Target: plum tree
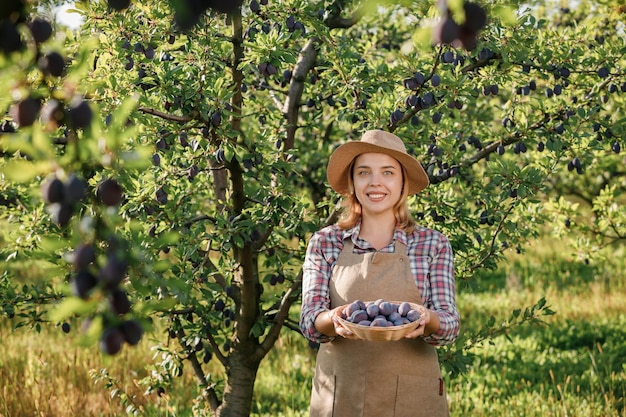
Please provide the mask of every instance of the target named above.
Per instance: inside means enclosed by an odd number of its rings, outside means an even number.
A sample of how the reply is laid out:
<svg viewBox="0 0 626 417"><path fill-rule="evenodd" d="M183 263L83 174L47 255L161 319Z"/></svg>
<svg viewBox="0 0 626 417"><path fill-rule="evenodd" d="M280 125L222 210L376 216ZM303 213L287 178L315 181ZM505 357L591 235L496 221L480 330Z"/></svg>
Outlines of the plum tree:
<svg viewBox="0 0 626 417"><path fill-rule="evenodd" d="M166 329L157 348L164 356L153 375L142 380L150 392L165 393L166 383L181 372L170 363L190 363L208 407L217 416L249 415L257 369L284 329L299 330L291 308L299 301L302 258L311 232L337 219L337 197L325 185L325 161L337 145L372 127L387 129L402 137L410 153L422 161L432 185L409 202L416 220L449 235L456 257L455 270L460 283L484 268L496 268L507 250L521 251L539 233L551 232L567 241L572 238L573 259L609 264L606 249L621 250L625 238L624 199L624 42L617 0L599 3L583 0L567 10L519 6L518 2L480 3L417 1L393 1L375 9L369 2L343 1L208 1L76 2L85 22L74 34L55 27L50 35L38 20L36 2L13 0L0 6L0 83L8 93L1 95L0 136L0 227L4 246L0 247L0 295L32 291L41 305L13 297L2 298L0 313L19 318L44 310L55 324L80 313L92 342L110 355L139 342L153 320ZM450 348L445 368L460 371L468 350ZM40 58L54 51L64 58L63 71L51 71ZM42 271L30 286L13 278L30 272L19 268L26 263ZM454 30L433 45L431 35L440 18ZM222 364L224 377L206 371L206 361ZM123 291L129 304L109 303ZM532 314L549 314L544 304L537 303ZM93 256L79 255L85 243L94 248Z"/></svg>

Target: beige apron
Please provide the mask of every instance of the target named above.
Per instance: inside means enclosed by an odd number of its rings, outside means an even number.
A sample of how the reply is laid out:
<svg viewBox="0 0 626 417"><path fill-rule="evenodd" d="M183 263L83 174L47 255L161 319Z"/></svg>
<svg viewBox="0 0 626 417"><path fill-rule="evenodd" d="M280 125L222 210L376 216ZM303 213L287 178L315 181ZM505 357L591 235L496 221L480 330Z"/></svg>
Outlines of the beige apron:
<svg viewBox="0 0 626 417"><path fill-rule="evenodd" d="M440 371L436 349L421 339L405 339L398 341L376 342L353 340L337 337L331 342L321 344L318 354L311 399L310 417L445 417L449 416L444 386ZM330 287L331 308L357 300L372 301L380 298L390 301L408 301L422 304L422 299L411 271L406 245L397 241L394 253L371 252L364 254L354 254L352 239L345 239L345 245L338 259L331 278Z"/></svg>

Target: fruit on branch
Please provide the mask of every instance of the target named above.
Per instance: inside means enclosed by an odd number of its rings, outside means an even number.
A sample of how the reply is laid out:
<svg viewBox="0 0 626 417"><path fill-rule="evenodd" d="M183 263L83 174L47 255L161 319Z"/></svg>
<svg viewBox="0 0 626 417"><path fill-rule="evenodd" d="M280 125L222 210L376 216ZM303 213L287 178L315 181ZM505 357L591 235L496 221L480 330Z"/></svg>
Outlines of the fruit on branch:
<svg viewBox="0 0 626 417"><path fill-rule="evenodd" d="M220 13L231 13L240 8L242 4L242 0L183 0L179 1L173 2L174 10L175 8L174 17L175 22L181 30L186 31L190 29L198 23L202 15L209 9L213 10Z"/></svg>
<svg viewBox="0 0 626 417"><path fill-rule="evenodd" d="M98 282L97 278L93 274L86 270L79 270L76 274L72 276L70 284L71 288L72 294L83 299L87 299L93 289L97 286Z"/></svg>
<svg viewBox="0 0 626 417"><path fill-rule="evenodd" d="M69 205L73 205L81 201L85 197L86 193L86 185L85 181L78 177L73 173L68 176L68 178L64 184L64 201Z"/></svg>
<svg viewBox="0 0 626 417"><path fill-rule="evenodd" d="M130 5L130 0L108 0L108 4L112 9L117 10L122 10L128 8Z"/></svg>
<svg viewBox="0 0 626 417"><path fill-rule="evenodd" d="M89 243L81 243L74 249L73 258L73 263L75 270L85 270L91 264L96 260L96 256L95 249L93 245Z"/></svg>
<svg viewBox="0 0 626 417"><path fill-rule="evenodd" d="M40 190L42 198L46 204L57 203L63 201L64 197L64 185L62 181L56 177L51 177L42 183Z"/></svg>
<svg viewBox="0 0 626 417"><path fill-rule="evenodd" d="M438 2L438 7L442 12L443 16L439 22L433 27L431 41L435 45L444 44L456 47L462 47L468 50L474 50L477 45L477 36L480 31L486 25L487 19L487 15L482 6L471 2L465 1L463 7L465 18L463 22L459 23L454 20L452 12L447 6L446 0Z"/></svg>
<svg viewBox="0 0 626 417"><path fill-rule="evenodd" d="M64 183L56 177L49 178L43 182L40 188L41 197L48 206L48 210L54 222L63 227L69 223L74 212L75 205L85 197L86 191L86 185L84 181L73 174L72 173Z"/></svg>
<svg viewBox="0 0 626 417"><path fill-rule="evenodd" d="M37 17L32 20L28 24L29 29L36 43L42 43L46 41L51 37L53 30L52 25L47 21L41 18Z"/></svg>
<svg viewBox="0 0 626 417"><path fill-rule="evenodd" d="M117 287L125 277L129 266L125 260L121 259L114 253L110 253L107 257L107 260L104 266L100 269L98 278L102 284L104 289L112 289Z"/></svg>
<svg viewBox="0 0 626 417"><path fill-rule="evenodd" d="M619 142L616 141L612 143L611 148L614 153L619 154L621 150L621 147Z"/></svg>
<svg viewBox="0 0 626 417"><path fill-rule="evenodd" d="M432 42L435 44L451 44L459 38L460 30L459 26L454 20L450 14L441 19L433 29L432 38Z"/></svg>
<svg viewBox="0 0 626 417"><path fill-rule="evenodd" d="M121 331L123 335L125 341L130 345L136 345L141 340L143 333L143 329L138 321L134 320L128 320L123 322L120 326Z"/></svg>
<svg viewBox="0 0 626 417"><path fill-rule="evenodd" d="M168 195L164 188L160 187L161 188L158 188L155 194L155 199L159 204L163 205L167 204L168 200Z"/></svg>
<svg viewBox="0 0 626 417"><path fill-rule="evenodd" d="M42 71L46 74L58 77L62 76L64 72L65 68L65 60L61 54L57 52L53 51L46 54L39 58L38 64Z"/></svg>
<svg viewBox="0 0 626 417"><path fill-rule="evenodd" d="M78 128L86 128L91 125L92 118L93 114L88 102L81 97L77 95L72 98L70 105L69 114L71 123L73 127Z"/></svg>
<svg viewBox="0 0 626 417"><path fill-rule="evenodd" d="M13 22L6 20L0 20L0 38L3 42L0 42L0 49L3 53L7 55L14 52L18 51L22 49L24 45L22 41L21 36L17 28Z"/></svg>
<svg viewBox="0 0 626 417"><path fill-rule="evenodd" d="M124 335L119 327L108 327L103 333L100 339L100 344L99 342L100 349L104 354L111 355L115 355L120 351L122 346L124 342Z"/></svg>
<svg viewBox="0 0 626 417"><path fill-rule="evenodd" d="M123 198L122 189L119 183L113 179L109 178L102 181L99 185L96 193L98 197L102 202L106 206L117 206L122 202Z"/></svg>
<svg viewBox="0 0 626 417"><path fill-rule="evenodd" d="M261 74L266 78L276 74L277 72L277 68L272 64L268 62L261 62L263 63L259 64L258 68Z"/></svg>
<svg viewBox="0 0 626 417"><path fill-rule="evenodd" d="M9 112L14 121L18 126L23 127L31 126L36 120L40 110L40 101L32 96L29 96L12 105Z"/></svg>
<svg viewBox="0 0 626 417"><path fill-rule="evenodd" d="M131 311L131 304L125 291L119 288L114 288L109 294L109 298L108 298L110 310L116 314L121 316Z"/></svg>
<svg viewBox="0 0 626 417"><path fill-rule="evenodd" d="M189 180L189 181L193 181L198 174L199 173L199 169L197 165L193 164L188 170L187 176Z"/></svg>
<svg viewBox="0 0 626 417"><path fill-rule="evenodd" d="M222 120L222 115L220 111L219 110L213 112L210 117L211 123L214 127L218 127L221 124Z"/></svg>

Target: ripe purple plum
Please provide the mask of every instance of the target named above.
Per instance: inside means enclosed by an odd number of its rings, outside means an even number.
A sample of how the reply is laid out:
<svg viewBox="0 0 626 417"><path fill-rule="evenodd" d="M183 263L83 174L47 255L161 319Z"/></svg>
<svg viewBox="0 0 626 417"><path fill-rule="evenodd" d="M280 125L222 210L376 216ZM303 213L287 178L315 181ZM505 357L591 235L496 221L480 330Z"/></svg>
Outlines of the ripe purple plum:
<svg viewBox="0 0 626 417"><path fill-rule="evenodd" d="M390 302L386 301L384 301L380 303L379 308L380 314L387 316L393 312L392 306Z"/></svg>
<svg viewBox="0 0 626 417"><path fill-rule="evenodd" d="M376 318L373 320L372 321L370 326L373 327L387 327L387 320L379 317L380 318Z"/></svg>
<svg viewBox="0 0 626 417"><path fill-rule="evenodd" d="M398 309L398 313L402 316L406 316L407 314L412 308L409 302L403 302L399 305Z"/></svg>
<svg viewBox="0 0 626 417"><path fill-rule="evenodd" d="M348 320L353 323L357 323L361 321L367 320L369 318L367 312L364 310L356 310L349 316Z"/></svg>
<svg viewBox="0 0 626 417"><path fill-rule="evenodd" d="M379 309L378 305L374 304L375 303L371 303L366 306L366 311L369 317L369 318L373 318L377 316L379 313Z"/></svg>
<svg viewBox="0 0 626 417"><path fill-rule="evenodd" d="M100 339L100 349L104 354L109 355L115 355L120 351L122 346L124 342L124 336L120 328L116 327L110 327L104 331Z"/></svg>
<svg viewBox="0 0 626 417"><path fill-rule="evenodd" d="M421 319L421 315L419 311L415 310L412 310L408 312L406 317L412 322L413 322L417 321Z"/></svg>

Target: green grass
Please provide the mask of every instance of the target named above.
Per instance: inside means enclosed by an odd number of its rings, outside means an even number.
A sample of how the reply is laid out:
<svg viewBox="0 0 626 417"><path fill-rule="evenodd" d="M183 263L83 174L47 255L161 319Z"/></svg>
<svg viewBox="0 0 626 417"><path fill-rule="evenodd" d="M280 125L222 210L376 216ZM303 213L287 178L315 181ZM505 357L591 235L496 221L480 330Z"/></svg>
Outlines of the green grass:
<svg viewBox="0 0 626 417"><path fill-rule="evenodd" d="M474 360L466 374L447 378L448 394L452 416L506 416L543 417L547 416L624 417L626 384L626 282L624 254L618 250L602 266L575 261L551 242L543 242L522 255L511 254L497 271L481 273L467 282L459 282L458 303L462 318L462 331L471 334L493 316L497 322L510 316L511 310L531 305L544 296L555 315L546 317L546 326L523 325L483 346L472 349ZM144 416L179 416L208 415L205 404L197 399L199 394L191 371L187 366L181 378L176 378L163 397L145 393L146 388L138 382L148 374L146 365L154 362L149 336L139 346L124 349L121 354L111 360L101 356L95 348L85 349L76 346L76 330L66 335L58 327L44 328L40 334L26 329L12 330L12 324L5 320L0 326L0 417L24 415L53 416L119 416L125 414L125 406L131 404L142 409ZM262 363L255 386L252 417L299 417L308 415L308 401L316 354L297 333L285 329L276 347ZM119 401L122 395L128 396L124 405ZM219 375L219 367L210 371Z"/></svg>

